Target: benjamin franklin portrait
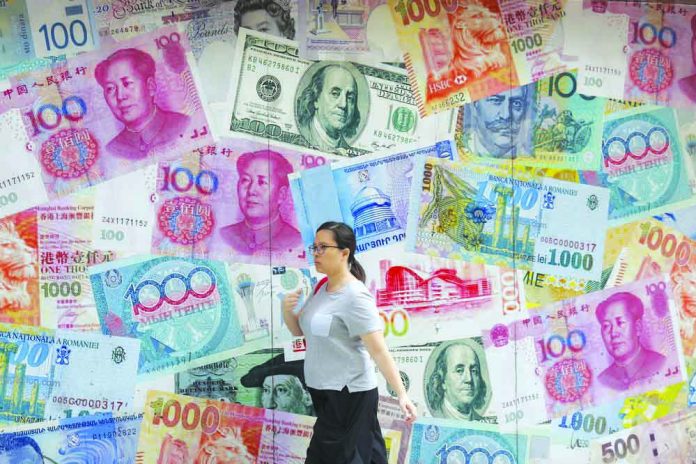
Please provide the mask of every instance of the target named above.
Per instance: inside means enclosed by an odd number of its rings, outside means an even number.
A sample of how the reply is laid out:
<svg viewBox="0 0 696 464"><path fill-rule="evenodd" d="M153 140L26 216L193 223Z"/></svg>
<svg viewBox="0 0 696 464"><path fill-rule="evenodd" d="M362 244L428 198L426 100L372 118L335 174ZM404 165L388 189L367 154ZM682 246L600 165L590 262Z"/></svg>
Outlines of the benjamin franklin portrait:
<svg viewBox="0 0 696 464"><path fill-rule="evenodd" d="M432 351L427 362L424 378L426 404L433 417L472 421L495 422L495 418L484 416L491 398L490 384L487 365L482 345L475 339L460 339L441 343Z"/></svg>
<svg viewBox="0 0 696 464"><path fill-rule="evenodd" d="M312 148L344 156L355 156L351 144L361 133L366 123L369 109L369 93L367 81L354 65L344 62L333 62L323 61L314 64L307 69L301 79L295 101L295 117L300 133Z"/></svg>

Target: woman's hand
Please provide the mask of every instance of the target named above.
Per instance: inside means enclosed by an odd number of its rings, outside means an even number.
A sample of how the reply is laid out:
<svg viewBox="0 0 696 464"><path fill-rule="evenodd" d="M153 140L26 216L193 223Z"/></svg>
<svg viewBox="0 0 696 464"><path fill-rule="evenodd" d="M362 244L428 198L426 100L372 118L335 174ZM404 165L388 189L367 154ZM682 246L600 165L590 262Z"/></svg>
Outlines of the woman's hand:
<svg viewBox="0 0 696 464"><path fill-rule="evenodd" d="M287 293L282 302L282 310L285 312L292 312L298 304L300 297L302 293L302 289L301 288L293 292Z"/></svg>
<svg viewBox="0 0 696 464"><path fill-rule="evenodd" d="M411 423L415 421L417 417L417 410L415 406L406 394L399 397L399 405L403 413L405 414L407 423Z"/></svg>

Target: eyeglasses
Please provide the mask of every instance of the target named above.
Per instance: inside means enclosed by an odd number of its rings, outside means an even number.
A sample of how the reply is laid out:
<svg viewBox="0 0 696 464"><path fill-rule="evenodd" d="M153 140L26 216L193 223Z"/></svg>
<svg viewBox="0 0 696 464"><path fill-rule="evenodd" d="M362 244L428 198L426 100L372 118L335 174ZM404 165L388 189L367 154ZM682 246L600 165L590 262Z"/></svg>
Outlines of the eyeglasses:
<svg viewBox="0 0 696 464"><path fill-rule="evenodd" d="M310 253L314 254L323 255L326 249L329 248L335 248L340 249L343 247L328 245L320 244L318 245L310 245L308 248L310 252Z"/></svg>

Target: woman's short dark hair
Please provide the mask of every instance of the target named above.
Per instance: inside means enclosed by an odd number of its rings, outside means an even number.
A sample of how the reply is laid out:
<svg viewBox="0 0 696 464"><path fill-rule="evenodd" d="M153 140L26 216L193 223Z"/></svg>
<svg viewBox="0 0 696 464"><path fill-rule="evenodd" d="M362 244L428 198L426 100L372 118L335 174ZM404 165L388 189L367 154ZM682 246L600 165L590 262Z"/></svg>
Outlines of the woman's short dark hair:
<svg viewBox="0 0 696 464"><path fill-rule="evenodd" d="M335 240L338 247L345 249L348 248L350 253L348 259L351 274L364 283L366 280L366 275L364 269L355 258L356 244L356 238L353 229L345 223L332 221L329 221L322 224L317 228L317 232L324 230L332 232Z"/></svg>
<svg viewBox="0 0 696 464"><path fill-rule="evenodd" d="M242 16L249 11L264 10L275 19L279 29L287 39L294 39L295 35L295 27L294 20L291 16L290 6L288 1L268 0L239 0L235 7L234 16L234 30L236 35L238 35Z"/></svg>

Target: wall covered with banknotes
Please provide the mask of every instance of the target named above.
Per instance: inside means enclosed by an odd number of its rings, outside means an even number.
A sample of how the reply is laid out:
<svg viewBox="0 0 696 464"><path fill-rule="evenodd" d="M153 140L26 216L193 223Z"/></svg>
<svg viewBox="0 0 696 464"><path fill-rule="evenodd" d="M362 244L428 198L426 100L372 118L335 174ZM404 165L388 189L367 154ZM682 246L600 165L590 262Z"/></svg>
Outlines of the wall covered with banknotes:
<svg viewBox="0 0 696 464"><path fill-rule="evenodd" d="M305 339L291 335L280 309L284 297L300 290L299 312L322 279L311 252L317 227L326 221L346 222L356 234L356 253L383 324L384 338L419 417L407 422L394 390L378 372L379 418L390 464L696 463L696 370L696 6L690 3L583 0L0 0L0 463L304 463L316 418L304 372Z"/></svg>

